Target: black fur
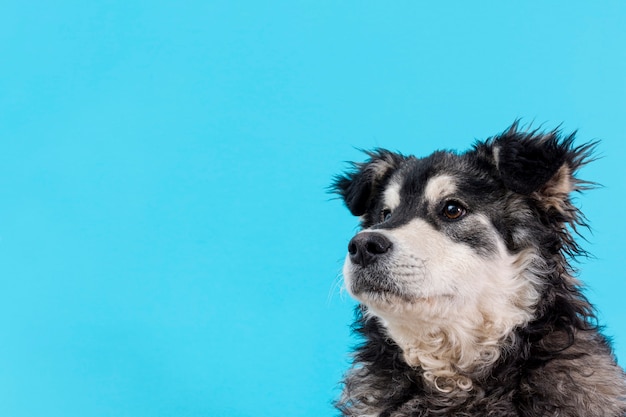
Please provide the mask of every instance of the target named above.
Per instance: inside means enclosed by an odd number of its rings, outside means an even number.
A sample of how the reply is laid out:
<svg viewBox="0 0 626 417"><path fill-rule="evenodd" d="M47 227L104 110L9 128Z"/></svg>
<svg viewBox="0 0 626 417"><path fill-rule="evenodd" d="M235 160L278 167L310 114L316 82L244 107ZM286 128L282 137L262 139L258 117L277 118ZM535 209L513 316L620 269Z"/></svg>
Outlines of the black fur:
<svg viewBox="0 0 626 417"><path fill-rule="evenodd" d="M577 153L569 151L574 139L574 133L563 139L559 137L558 132L551 132L546 135L541 135L539 140L536 132L518 132L516 125L493 141L491 145L501 148L498 157L498 169L505 186L509 189L520 194L528 195L537 190L551 179L560 167L574 157Z"/></svg>

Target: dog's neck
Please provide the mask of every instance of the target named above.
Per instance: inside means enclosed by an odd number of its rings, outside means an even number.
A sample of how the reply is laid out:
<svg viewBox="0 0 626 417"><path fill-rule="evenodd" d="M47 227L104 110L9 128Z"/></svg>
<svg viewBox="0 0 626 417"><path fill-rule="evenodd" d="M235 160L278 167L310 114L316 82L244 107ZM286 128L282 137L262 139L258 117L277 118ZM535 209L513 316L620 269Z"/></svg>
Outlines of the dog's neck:
<svg viewBox="0 0 626 417"><path fill-rule="evenodd" d="M422 322L409 326L402 324L386 322L384 325L389 336L402 349L404 361L413 368L421 368L425 379L436 387L439 391L448 392L457 390L468 391L473 387L472 379L488 372L500 356L500 352L507 339L512 333L511 329L506 329L500 324L485 321L481 324L466 316L451 320L447 323L432 323Z"/></svg>
<svg viewBox="0 0 626 417"><path fill-rule="evenodd" d="M473 380L489 373L504 348L513 342L515 328L524 325L533 319L534 310L532 301L537 299L536 289L528 281L526 302L515 304L508 300L491 299L487 300L478 299L473 302L462 303L457 300L431 300L400 311L381 311L371 307L368 314L373 316L381 323L387 334L402 351L405 362L412 367L421 369L426 381L442 392L467 391L472 390ZM446 307L435 308L440 303Z"/></svg>

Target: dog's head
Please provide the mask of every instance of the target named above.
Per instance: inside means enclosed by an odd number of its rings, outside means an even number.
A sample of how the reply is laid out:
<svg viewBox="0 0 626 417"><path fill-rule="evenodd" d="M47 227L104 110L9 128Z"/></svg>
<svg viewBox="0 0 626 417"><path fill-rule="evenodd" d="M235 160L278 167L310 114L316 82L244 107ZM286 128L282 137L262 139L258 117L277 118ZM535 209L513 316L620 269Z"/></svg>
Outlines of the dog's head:
<svg viewBox="0 0 626 417"><path fill-rule="evenodd" d="M472 339L472 343L496 344L514 328L532 319L546 279L537 270L552 270L562 267L559 257L579 251L568 230L580 222L579 214L570 201L569 194L585 185L573 176L589 155L592 145L573 148L573 135L562 137L557 130L549 133L520 132L515 125L501 135L476 144L471 150L462 154L440 151L424 158L403 155L380 149L368 153L369 161L353 165L354 169L336 178L334 186L353 215L360 216L362 229L349 243L343 273L347 290L387 327L390 335L404 350L409 364L411 348L423 353L424 332L429 332L432 343L459 351L450 355L463 356L461 338ZM414 357L413 362L424 365L425 358ZM466 358L469 365L478 358Z"/></svg>

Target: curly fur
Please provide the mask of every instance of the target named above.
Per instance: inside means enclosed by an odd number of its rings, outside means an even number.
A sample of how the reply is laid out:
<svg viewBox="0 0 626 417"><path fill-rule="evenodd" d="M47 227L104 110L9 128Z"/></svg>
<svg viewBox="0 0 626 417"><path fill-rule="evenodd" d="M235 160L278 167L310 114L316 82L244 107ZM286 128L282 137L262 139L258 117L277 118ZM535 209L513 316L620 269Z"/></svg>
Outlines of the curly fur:
<svg viewBox="0 0 626 417"><path fill-rule="evenodd" d="M375 234L389 240L389 253L377 250L376 259L357 265L353 246L344 268L348 290L361 302L356 311L355 331L363 340L355 350L353 367L345 376L343 394L335 405L344 416L380 417L473 416L560 416L626 417L626 377L614 358L609 342L601 333L592 306L582 292L570 260L584 252L574 238L577 227L586 226L583 215L572 203L569 193L586 189L593 185L575 177L579 169L590 160L595 143L574 147L574 135L564 136L559 132L520 131L516 123L501 135L478 143L467 153L438 152L422 160L379 149L367 154L371 158L335 180L334 187L353 214L362 218L361 240ZM461 221L442 220L436 201L429 201L423 188L441 175L452 179L440 194L466 199L468 215ZM456 293L461 282L444 275L433 277L440 261L451 276L462 270L470 280L479 277L489 283L470 295ZM453 257L436 247L441 243L452 247Z"/></svg>

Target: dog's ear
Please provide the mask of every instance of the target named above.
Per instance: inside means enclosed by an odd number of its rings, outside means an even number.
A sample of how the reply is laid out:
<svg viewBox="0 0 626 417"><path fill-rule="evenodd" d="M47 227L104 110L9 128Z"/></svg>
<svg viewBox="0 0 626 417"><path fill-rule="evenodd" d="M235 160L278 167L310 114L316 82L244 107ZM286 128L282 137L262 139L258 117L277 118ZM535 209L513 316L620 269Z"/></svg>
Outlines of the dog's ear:
<svg viewBox="0 0 626 417"><path fill-rule="evenodd" d="M519 132L515 123L506 132L492 140L493 152L495 163L504 184L507 188L517 193L525 195L534 195L543 199L567 198L568 193L582 188L584 182L573 177L577 170L588 161L595 143L586 144L578 147L573 146L574 134L563 137L557 129L548 133L528 132Z"/></svg>
<svg viewBox="0 0 626 417"><path fill-rule="evenodd" d="M353 169L342 175L336 176L331 189L342 197L347 207L353 215L358 216L365 214L370 207L375 196L385 182L390 176L401 164L406 159L403 155L382 149L366 152L370 159L363 163L353 163Z"/></svg>

